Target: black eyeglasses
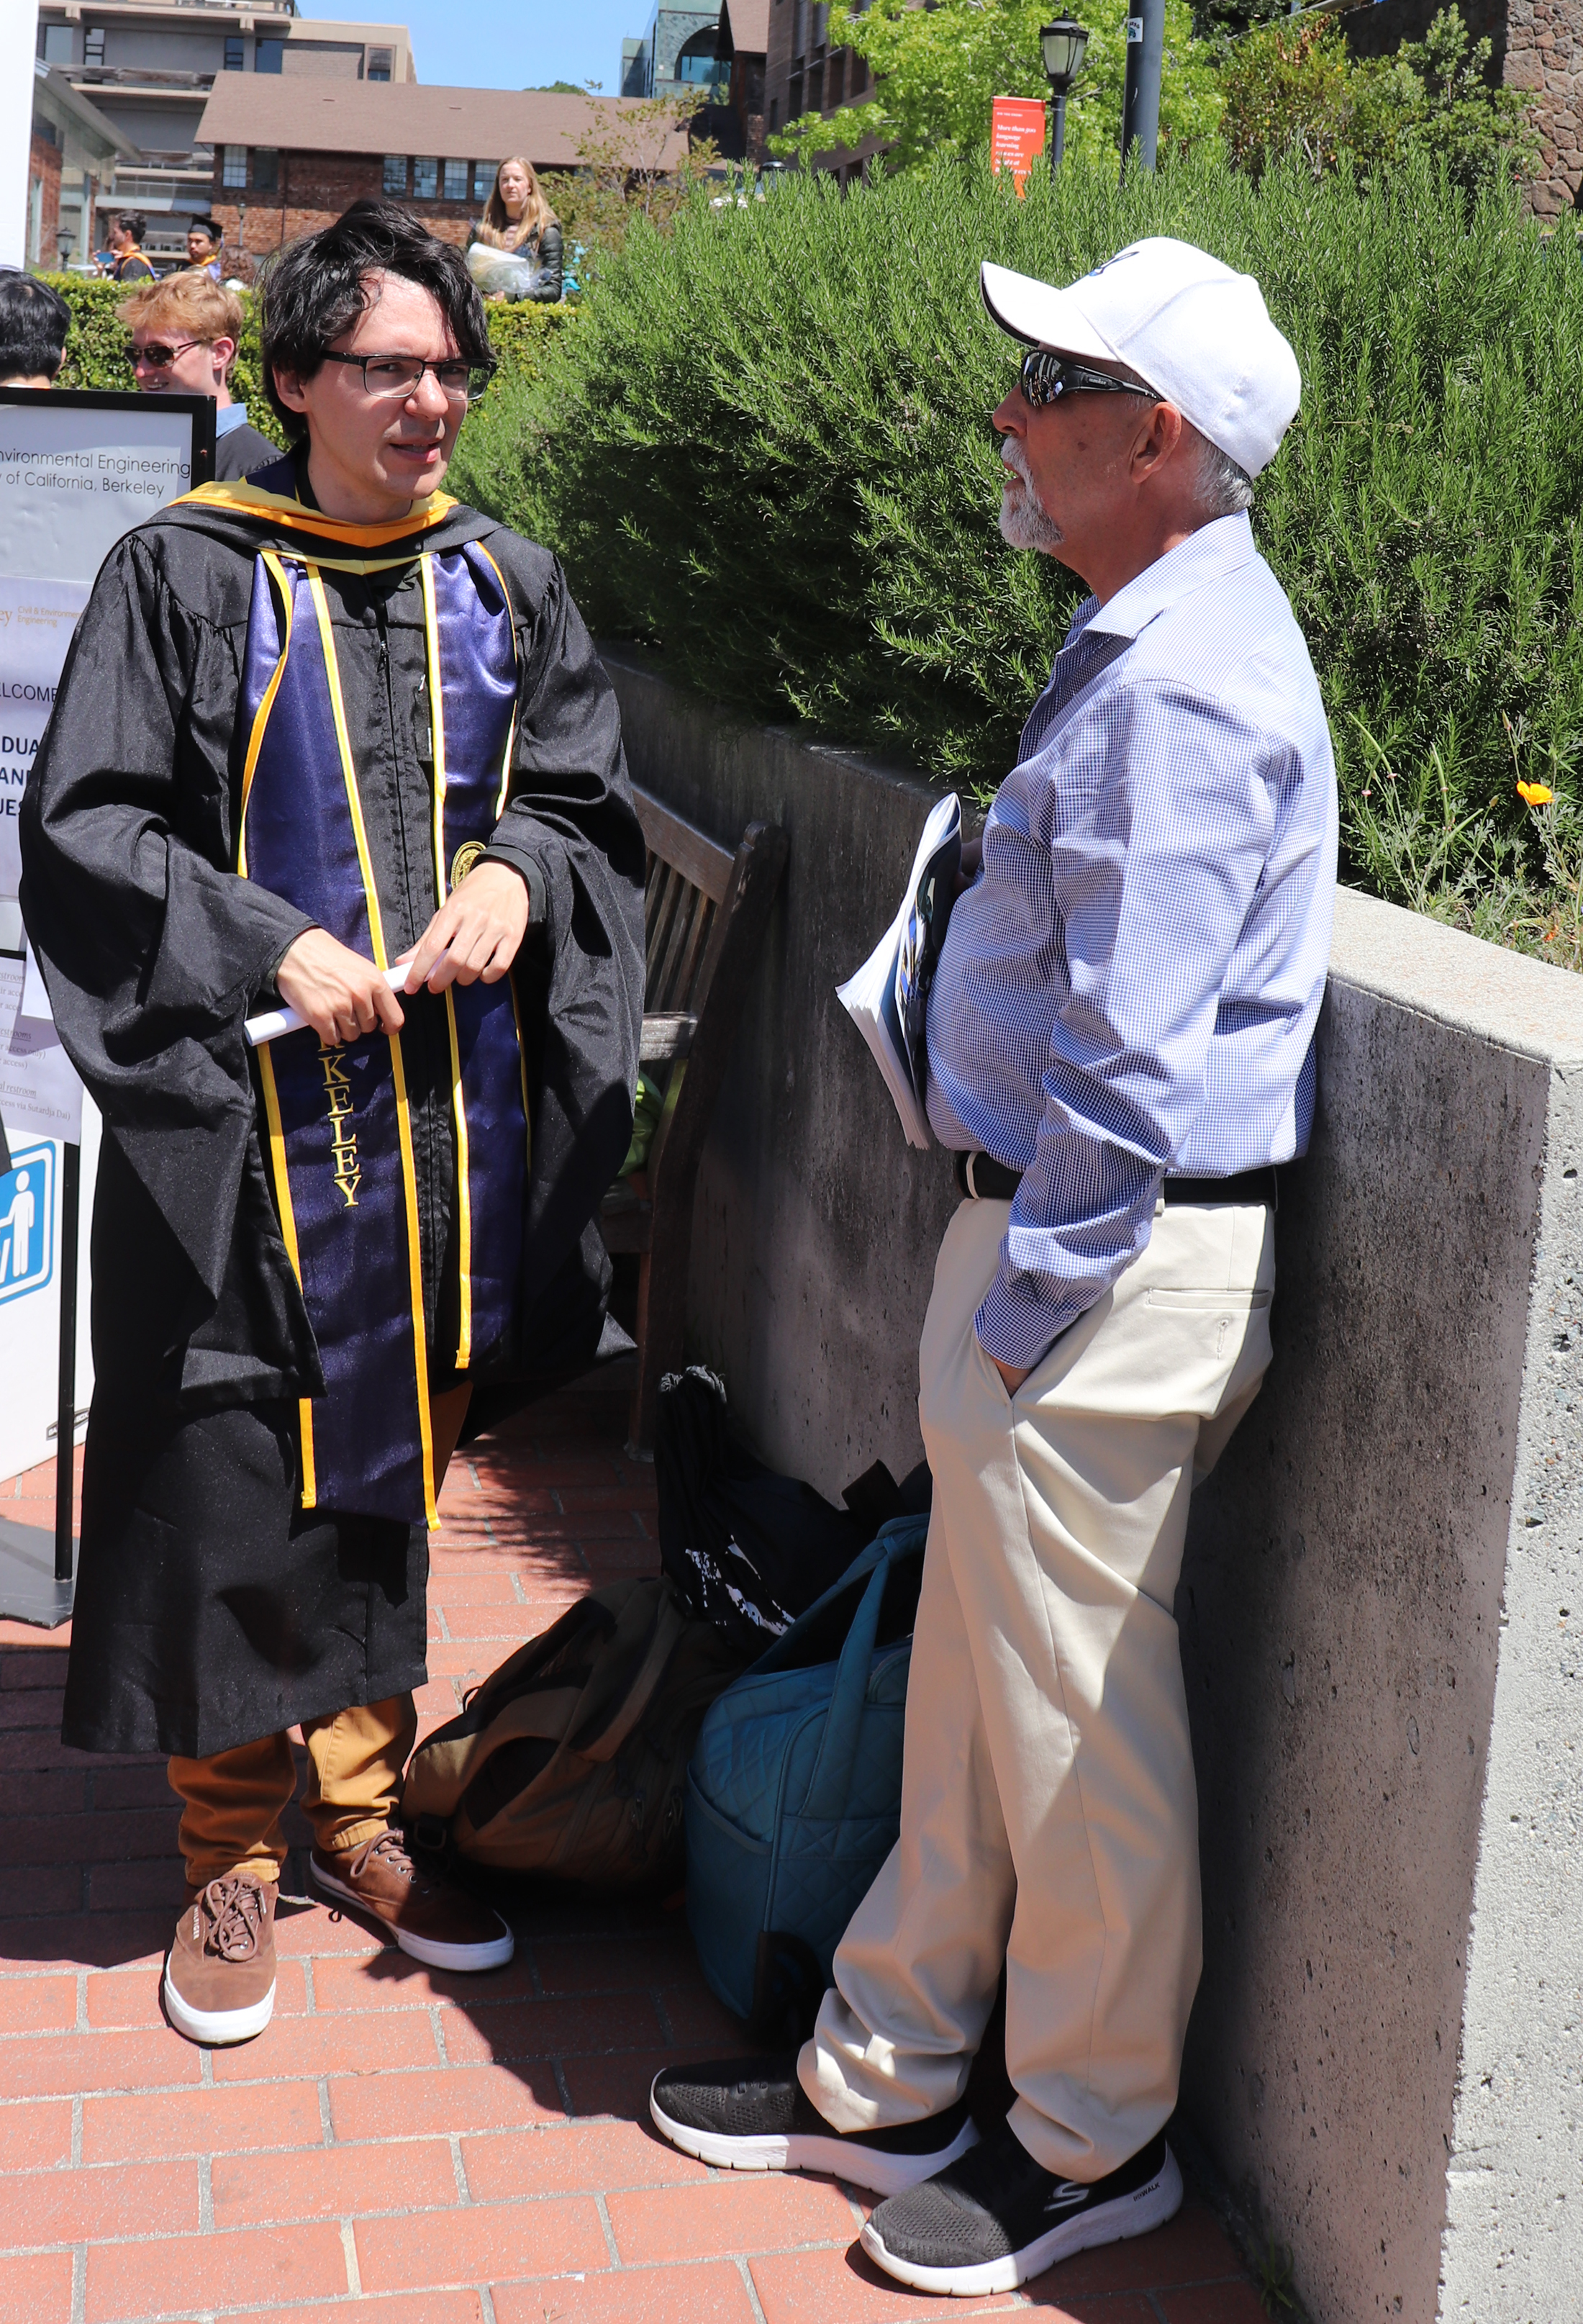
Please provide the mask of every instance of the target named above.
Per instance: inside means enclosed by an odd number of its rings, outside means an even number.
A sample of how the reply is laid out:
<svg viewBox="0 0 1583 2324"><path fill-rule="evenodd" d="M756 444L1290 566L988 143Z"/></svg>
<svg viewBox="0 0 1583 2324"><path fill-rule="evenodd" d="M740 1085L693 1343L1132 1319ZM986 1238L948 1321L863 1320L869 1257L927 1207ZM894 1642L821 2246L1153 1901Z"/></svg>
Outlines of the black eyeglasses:
<svg viewBox="0 0 1583 2324"><path fill-rule="evenodd" d="M406 356L377 355L356 356L325 350L325 359L362 370L365 393L375 398L408 398L417 390L426 372L431 373L448 401L474 402L485 392L497 367L492 364L473 365L464 360L427 361Z"/></svg>
<svg viewBox="0 0 1583 2324"><path fill-rule="evenodd" d="M1026 401L1034 409L1046 408L1070 393L1121 393L1151 397L1155 391L1120 379L1065 356L1043 349L1032 349L1024 356L1020 369L1020 385Z"/></svg>

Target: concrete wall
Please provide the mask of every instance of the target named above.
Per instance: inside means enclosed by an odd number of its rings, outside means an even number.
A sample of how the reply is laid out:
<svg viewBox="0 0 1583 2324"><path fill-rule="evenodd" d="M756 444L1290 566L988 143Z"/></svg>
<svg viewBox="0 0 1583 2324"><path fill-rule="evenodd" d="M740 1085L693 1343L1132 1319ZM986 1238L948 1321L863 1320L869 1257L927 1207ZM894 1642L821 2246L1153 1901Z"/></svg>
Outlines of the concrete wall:
<svg viewBox="0 0 1583 2324"><path fill-rule="evenodd" d="M1583 1881L1577 1633L1583 1626L1583 1475L1575 1409L1583 1323L1583 981L1358 897L1342 895L1321 1039L1321 1106L1310 1159L1287 1174L1280 1222L1275 1362L1264 1394L1196 1504L1178 1606L1200 1774L1207 1967L1189 2042L1183 2104L1247 2208L1295 2255L1297 2286L1316 2324L1401 2316L1409 2324L1554 2324L1574 2313L1582 2253ZM833 997L893 908L931 792L915 778L732 720L612 652L634 775L725 842L757 815L791 832L790 865L701 1177L692 1327L771 1460L832 1493L879 1454L899 1474L917 1457L915 1353L936 1245L954 1200L942 1155L909 1153L868 1053Z"/></svg>

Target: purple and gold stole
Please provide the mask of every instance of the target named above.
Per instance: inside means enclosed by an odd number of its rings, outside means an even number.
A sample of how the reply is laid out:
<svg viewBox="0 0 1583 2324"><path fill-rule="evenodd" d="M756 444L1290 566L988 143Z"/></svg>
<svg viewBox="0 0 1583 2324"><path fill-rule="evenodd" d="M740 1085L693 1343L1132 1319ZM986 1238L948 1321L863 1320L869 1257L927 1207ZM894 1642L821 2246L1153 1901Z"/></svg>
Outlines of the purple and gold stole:
<svg viewBox="0 0 1583 2324"><path fill-rule="evenodd" d="M400 1034L327 1047L304 1029L256 1052L268 1130L268 1162L281 1228L320 1351L327 1392L299 1403L303 1507L436 1523L418 1187ZM389 961L321 568L337 563L274 548L257 556L240 703L245 749L236 870L298 906L344 944L383 967ZM436 909L485 845L507 801L519 675L511 611L502 576L484 548L469 542L455 551L420 555L434 752L433 850ZM528 1096L511 978L446 992L456 1167L457 1346L441 1356L462 1370L513 1333L529 1159Z"/></svg>

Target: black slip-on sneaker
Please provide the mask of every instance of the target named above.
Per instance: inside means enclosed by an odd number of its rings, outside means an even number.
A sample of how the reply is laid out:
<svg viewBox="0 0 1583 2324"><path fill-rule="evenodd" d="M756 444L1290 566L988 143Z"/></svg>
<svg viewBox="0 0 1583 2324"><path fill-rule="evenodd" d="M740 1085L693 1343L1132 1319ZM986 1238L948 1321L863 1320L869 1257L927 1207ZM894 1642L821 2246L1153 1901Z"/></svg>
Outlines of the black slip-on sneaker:
<svg viewBox="0 0 1583 2324"><path fill-rule="evenodd" d="M900 2195L967 2153L980 2136L964 2099L934 2117L891 2129L842 2134L833 2129L809 2102L797 2078L796 2055L716 2061L663 2070L651 2087L650 2113L658 2129L680 2150L718 2168L758 2171L801 2171L826 2173L882 2196Z"/></svg>
<svg viewBox="0 0 1583 2324"><path fill-rule="evenodd" d="M1178 2166L1162 2135L1120 2168L1090 2186L1071 2181L1042 2168L1007 2125L940 2174L879 2205L861 2233L861 2246L885 2273L916 2290L962 2296L984 2296L1008 2292L1057 2263L1091 2247L1141 2235L1166 2223L1182 2205L1183 2183Z"/></svg>

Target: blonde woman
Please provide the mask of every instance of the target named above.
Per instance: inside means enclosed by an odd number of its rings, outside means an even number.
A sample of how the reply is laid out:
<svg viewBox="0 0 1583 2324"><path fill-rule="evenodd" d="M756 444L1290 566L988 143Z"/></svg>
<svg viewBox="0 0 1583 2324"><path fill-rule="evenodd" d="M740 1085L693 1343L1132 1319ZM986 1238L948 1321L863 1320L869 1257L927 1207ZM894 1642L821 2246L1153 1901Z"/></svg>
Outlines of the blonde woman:
<svg viewBox="0 0 1583 2324"><path fill-rule="evenodd" d="M530 161L514 156L500 164L491 195L466 254L472 278L486 298L556 301L562 294L563 237L560 224L546 198Z"/></svg>

